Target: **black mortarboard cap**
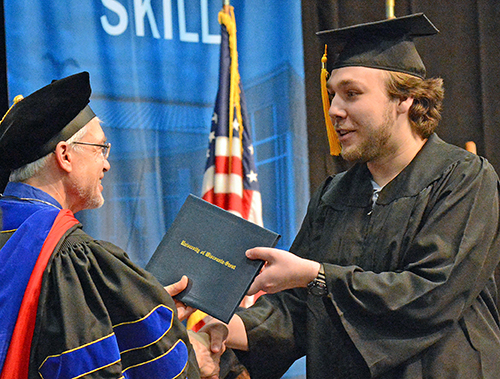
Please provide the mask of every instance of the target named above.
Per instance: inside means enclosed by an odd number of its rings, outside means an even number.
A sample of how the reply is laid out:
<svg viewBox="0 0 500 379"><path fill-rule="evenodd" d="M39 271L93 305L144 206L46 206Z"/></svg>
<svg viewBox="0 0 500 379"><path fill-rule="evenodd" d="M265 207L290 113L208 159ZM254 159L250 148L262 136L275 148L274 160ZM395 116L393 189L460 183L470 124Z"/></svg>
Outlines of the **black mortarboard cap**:
<svg viewBox="0 0 500 379"><path fill-rule="evenodd" d="M53 151L59 142L67 140L90 121L95 115L88 105L91 93L90 81L88 72L83 72L55 81L14 104L4 117L0 123L0 192L4 189L11 171L35 161Z"/></svg>
<svg viewBox="0 0 500 379"><path fill-rule="evenodd" d="M426 73L425 67L419 54L413 42L413 37L427 36L437 34L438 30L423 13L351 26L343 28L318 32L317 34L328 47L329 62L334 62L328 65L328 70L350 66L359 66L375 68L406 73L417 77L424 78Z"/></svg>

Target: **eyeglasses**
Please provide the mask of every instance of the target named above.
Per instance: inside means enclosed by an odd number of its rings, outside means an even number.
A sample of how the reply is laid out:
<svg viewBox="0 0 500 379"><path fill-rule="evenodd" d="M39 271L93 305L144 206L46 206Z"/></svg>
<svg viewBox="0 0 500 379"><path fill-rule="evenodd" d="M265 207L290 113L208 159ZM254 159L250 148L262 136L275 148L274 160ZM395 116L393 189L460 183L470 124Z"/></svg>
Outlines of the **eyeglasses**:
<svg viewBox="0 0 500 379"><path fill-rule="evenodd" d="M100 147L102 150L102 154L105 160L106 159L108 158L110 153L111 143L99 144L95 143L83 142L76 141L78 142L73 142L73 144L85 145L92 146Z"/></svg>

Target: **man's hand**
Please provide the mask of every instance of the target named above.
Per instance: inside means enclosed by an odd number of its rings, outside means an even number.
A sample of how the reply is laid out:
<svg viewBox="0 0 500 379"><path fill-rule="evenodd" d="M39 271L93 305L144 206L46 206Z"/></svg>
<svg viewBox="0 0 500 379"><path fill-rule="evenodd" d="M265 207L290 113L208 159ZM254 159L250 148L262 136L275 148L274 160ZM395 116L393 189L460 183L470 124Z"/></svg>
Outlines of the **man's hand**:
<svg viewBox="0 0 500 379"><path fill-rule="evenodd" d="M266 261L264 266L260 273L255 279L248 292L248 295L252 295L261 290L267 293L275 293L291 288L304 287L317 276L321 263L301 258L287 251L271 248L258 247L246 251L246 256L250 259L258 259Z"/></svg>
<svg viewBox="0 0 500 379"><path fill-rule="evenodd" d="M211 327L203 331L204 327L197 333L190 331L188 333L190 341L193 346L201 373L201 377L207 379L219 379L220 363L220 358L225 350L225 343L228 333L227 327L223 323L218 323Z"/></svg>
<svg viewBox="0 0 500 379"><path fill-rule="evenodd" d="M183 291L188 285L189 281L187 276L183 276L180 281L164 287L171 297L173 297ZM177 310L178 318L182 321L189 317L196 309L186 305L180 301L173 299L175 303Z"/></svg>
<svg viewBox="0 0 500 379"><path fill-rule="evenodd" d="M227 338L229 331L227 326L221 322L217 321L208 324L201 328L199 332L205 333L209 336L210 340L210 349L212 353L217 354L222 354L225 350L225 342Z"/></svg>
<svg viewBox="0 0 500 379"><path fill-rule="evenodd" d="M199 331L208 334L211 338L211 351L216 354L227 347L248 352L248 340L244 323L236 313L227 325L216 319L212 319Z"/></svg>

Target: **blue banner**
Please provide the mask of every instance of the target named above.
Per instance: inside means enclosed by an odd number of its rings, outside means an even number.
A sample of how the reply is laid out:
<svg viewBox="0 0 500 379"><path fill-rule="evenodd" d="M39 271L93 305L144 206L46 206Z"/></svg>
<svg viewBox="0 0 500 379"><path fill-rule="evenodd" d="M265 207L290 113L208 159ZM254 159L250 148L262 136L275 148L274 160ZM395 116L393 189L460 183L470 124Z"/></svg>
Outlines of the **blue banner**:
<svg viewBox="0 0 500 379"><path fill-rule="evenodd" d="M90 72L92 88L91 106L103 123L103 128L112 147L110 159L111 169L103 179L105 203L102 209L82 212L76 215L90 235L113 242L125 250L137 264L145 265L189 193L200 196L211 122L218 85L220 42L220 27L217 16L222 5L220 0L75 0L57 1L35 0L5 0L5 11L9 92L10 99L19 94L27 95L53 80L85 70ZM288 248L304 215L308 197L308 180L300 0L233 0L237 25L239 64L242 85L245 92L262 198L264 225L283 235L280 247Z"/></svg>

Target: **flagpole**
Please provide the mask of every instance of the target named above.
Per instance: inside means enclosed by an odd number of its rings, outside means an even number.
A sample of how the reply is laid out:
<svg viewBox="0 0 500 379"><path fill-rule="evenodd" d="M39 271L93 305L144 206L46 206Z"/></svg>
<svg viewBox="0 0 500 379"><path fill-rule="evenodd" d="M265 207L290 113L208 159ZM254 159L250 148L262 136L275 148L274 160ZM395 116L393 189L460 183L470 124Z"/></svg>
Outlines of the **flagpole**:
<svg viewBox="0 0 500 379"><path fill-rule="evenodd" d="M386 0L386 17L389 19L395 18L394 7L395 9L395 0Z"/></svg>
<svg viewBox="0 0 500 379"><path fill-rule="evenodd" d="M230 0L223 0L223 9L225 13L229 14Z"/></svg>

